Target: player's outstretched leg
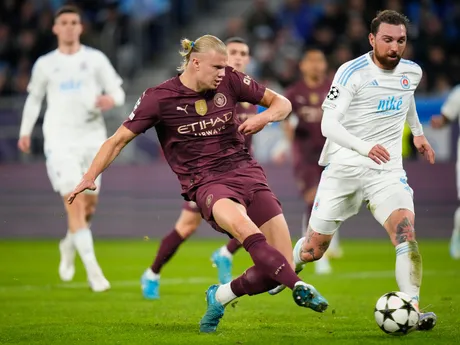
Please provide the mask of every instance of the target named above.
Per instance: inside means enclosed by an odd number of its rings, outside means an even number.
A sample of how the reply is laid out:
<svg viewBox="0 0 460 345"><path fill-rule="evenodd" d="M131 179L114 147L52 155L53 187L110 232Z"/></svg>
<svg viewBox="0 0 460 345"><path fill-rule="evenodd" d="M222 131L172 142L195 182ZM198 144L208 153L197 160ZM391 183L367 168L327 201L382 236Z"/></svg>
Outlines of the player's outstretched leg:
<svg viewBox="0 0 460 345"><path fill-rule="evenodd" d="M237 240L233 238L225 245L213 252L211 259L213 266L217 268L218 272L218 277L220 284L225 284L231 281L232 277L231 270L232 272L232 263L233 255L236 251L242 247L241 243Z"/></svg>
<svg viewBox="0 0 460 345"><path fill-rule="evenodd" d="M454 227L450 243L450 254L453 259L460 260L460 206L456 211L454 217Z"/></svg>
<svg viewBox="0 0 460 345"><path fill-rule="evenodd" d="M256 266L252 266L239 277L224 285L211 285L206 292L207 310L200 322L200 332L208 333L215 332L220 321L224 314L225 307L234 300L239 297L246 295L254 295L266 292L280 283L274 280L263 272ZM318 312L324 312L328 306L328 302L313 286L302 281L300 279L291 286L294 301L298 306L309 308Z"/></svg>
<svg viewBox="0 0 460 345"><path fill-rule="evenodd" d="M200 323L200 331L207 333L214 332L223 315L225 306L238 297L245 295L253 295L265 292L280 284L283 284L293 290L294 301L300 306L306 307L322 313L328 306L328 302L310 285L303 282L292 269L292 250L288 228L283 215L279 214L266 222L262 222L260 229L264 234L262 234L248 216L243 206L228 199L220 199L214 204L213 215L218 225L242 242L244 248L250 255L255 265L246 270L242 275L231 282L217 287L213 286L207 291L208 308ZM247 213L251 214L250 207ZM268 239L272 245L268 245Z"/></svg>
<svg viewBox="0 0 460 345"><path fill-rule="evenodd" d="M400 291L405 293L412 297L413 302L420 314L420 318L418 330L431 330L435 325L437 321L437 316L431 312L422 313L419 309L419 305L420 287L422 279L422 258L419 251L415 236L414 221L415 216L411 210L400 208L391 213L385 222L384 227L388 233L392 242L395 246L396 252L396 268L395 266L396 280Z"/></svg>
<svg viewBox="0 0 460 345"><path fill-rule="evenodd" d="M162 268L174 255L182 243L191 235L196 231L201 222L201 217L199 213L193 209L193 211L187 203L187 207L184 206L180 216L177 221L173 230L163 238L161 242L152 266L146 269L141 278L141 287L143 295L145 299L154 300L160 298L159 290L160 284L160 272Z"/></svg>

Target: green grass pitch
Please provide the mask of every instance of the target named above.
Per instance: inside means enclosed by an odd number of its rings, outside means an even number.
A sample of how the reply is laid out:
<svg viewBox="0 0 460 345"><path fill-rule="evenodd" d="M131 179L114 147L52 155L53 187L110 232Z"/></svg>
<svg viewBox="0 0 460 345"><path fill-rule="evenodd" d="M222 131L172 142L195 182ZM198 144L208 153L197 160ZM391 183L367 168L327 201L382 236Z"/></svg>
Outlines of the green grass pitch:
<svg viewBox="0 0 460 345"><path fill-rule="evenodd" d="M289 289L276 296L262 295L240 298L238 305L228 307L216 334L199 334L198 322L205 310L204 292L208 286L216 281L217 275L209 260L210 254L226 240L223 236L221 241L193 240L186 242L162 272L161 299L157 301L142 300L139 281L141 274L150 263L158 245L157 241L112 240L96 241L96 250L99 261L112 285L112 291L96 294L89 291L81 263L77 263L77 273L72 283L61 283L57 275L58 257L57 241L0 241L0 344L232 344L445 344L460 344L460 262L449 259L447 241L420 240L419 245L423 256L424 274L420 306L438 314L438 324L432 332L415 332L403 337L394 337L383 333L375 324L373 310L376 301L383 294L397 289L394 277L395 252L389 241L344 241L344 258L332 261L334 273L328 276L315 276L311 264L300 276L313 285L329 300L330 308L322 315L294 304ZM240 273L250 265L250 257L242 249L234 258L234 274Z"/></svg>

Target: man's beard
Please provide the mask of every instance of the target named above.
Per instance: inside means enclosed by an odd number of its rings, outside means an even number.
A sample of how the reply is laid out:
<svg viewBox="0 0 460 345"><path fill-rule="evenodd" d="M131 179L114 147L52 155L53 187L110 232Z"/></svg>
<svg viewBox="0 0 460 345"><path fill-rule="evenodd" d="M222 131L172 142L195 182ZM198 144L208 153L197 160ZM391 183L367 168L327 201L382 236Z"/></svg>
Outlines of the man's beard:
<svg viewBox="0 0 460 345"><path fill-rule="evenodd" d="M395 68L399 63L401 59L401 56L397 54L391 55L393 56L388 56L387 54L381 55L376 51L375 50L374 55L377 61L386 69L390 70ZM390 59L390 57L397 57L394 59Z"/></svg>

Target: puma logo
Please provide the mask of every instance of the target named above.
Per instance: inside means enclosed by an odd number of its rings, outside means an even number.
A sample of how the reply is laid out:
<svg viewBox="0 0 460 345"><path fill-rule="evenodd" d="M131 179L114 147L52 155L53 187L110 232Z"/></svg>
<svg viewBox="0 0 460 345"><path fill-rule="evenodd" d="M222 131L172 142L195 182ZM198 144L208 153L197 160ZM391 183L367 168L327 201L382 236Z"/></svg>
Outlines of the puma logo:
<svg viewBox="0 0 460 345"><path fill-rule="evenodd" d="M185 105L185 107L183 107L177 106L176 110L181 110L185 112L187 115L188 113L187 109L188 105L189 104Z"/></svg>

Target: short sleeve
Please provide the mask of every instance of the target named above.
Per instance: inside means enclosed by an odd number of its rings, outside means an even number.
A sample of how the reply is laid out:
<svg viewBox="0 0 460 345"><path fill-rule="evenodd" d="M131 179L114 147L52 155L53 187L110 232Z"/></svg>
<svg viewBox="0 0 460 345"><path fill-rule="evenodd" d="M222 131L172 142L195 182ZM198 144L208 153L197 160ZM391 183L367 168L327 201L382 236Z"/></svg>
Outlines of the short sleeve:
<svg viewBox="0 0 460 345"><path fill-rule="evenodd" d="M259 104L263 97L265 92L265 87L253 79L249 76L245 74L229 68L227 71L230 82L230 86L234 92L238 102L247 102L253 104Z"/></svg>
<svg viewBox="0 0 460 345"><path fill-rule="evenodd" d="M456 86L453 90L449 95L447 99L442 106L441 111L442 114L450 120L455 120L458 116L460 112L460 86Z"/></svg>
<svg viewBox="0 0 460 345"><path fill-rule="evenodd" d="M322 105L322 110L328 109L332 109L337 111L344 115L347 111L350 104L354 96L356 88L355 79L357 74L350 70L347 65L342 65L338 70L335 75L330 89Z"/></svg>
<svg viewBox="0 0 460 345"><path fill-rule="evenodd" d="M143 94L138 100L135 105L131 113L128 118L124 121L123 125L134 133L138 134L143 133L152 127L158 124L161 120L161 116L158 97L157 99L156 95L157 91L154 89L147 89Z"/></svg>
<svg viewBox="0 0 460 345"><path fill-rule="evenodd" d="M37 60L32 69L31 77L29 83L27 87L27 91L31 94L40 98L43 98L46 92L47 79L43 64L45 62L41 58Z"/></svg>

